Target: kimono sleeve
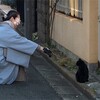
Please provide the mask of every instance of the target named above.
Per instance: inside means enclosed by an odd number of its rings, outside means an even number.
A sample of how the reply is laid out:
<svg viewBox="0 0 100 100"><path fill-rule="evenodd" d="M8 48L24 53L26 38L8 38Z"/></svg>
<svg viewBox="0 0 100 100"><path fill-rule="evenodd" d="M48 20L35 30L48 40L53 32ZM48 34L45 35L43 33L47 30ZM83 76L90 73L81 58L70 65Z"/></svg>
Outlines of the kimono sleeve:
<svg viewBox="0 0 100 100"><path fill-rule="evenodd" d="M30 54L30 55L34 53L34 52L38 46L38 44L32 41L27 39L27 38L20 36L15 30L11 29L7 32L6 33L5 35L7 36L4 36L3 41L7 48L11 48L19 51L25 53Z"/></svg>

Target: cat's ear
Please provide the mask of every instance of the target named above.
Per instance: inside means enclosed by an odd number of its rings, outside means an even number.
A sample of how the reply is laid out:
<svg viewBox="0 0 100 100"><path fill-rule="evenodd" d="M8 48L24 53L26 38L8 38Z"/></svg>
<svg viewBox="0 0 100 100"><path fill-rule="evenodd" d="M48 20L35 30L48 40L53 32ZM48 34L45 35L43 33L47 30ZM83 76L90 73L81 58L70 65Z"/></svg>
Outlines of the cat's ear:
<svg viewBox="0 0 100 100"><path fill-rule="evenodd" d="M81 61L83 60L79 58L78 62L79 61Z"/></svg>
<svg viewBox="0 0 100 100"><path fill-rule="evenodd" d="M81 61L80 57L76 63L76 64L78 67Z"/></svg>

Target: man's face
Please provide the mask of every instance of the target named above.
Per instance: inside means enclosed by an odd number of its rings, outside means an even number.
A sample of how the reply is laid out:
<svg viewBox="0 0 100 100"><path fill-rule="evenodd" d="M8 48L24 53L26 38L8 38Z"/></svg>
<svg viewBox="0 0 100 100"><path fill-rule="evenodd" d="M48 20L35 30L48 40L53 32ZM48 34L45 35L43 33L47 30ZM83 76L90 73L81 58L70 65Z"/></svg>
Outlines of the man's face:
<svg viewBox="0 0 100 100"><path fill-rule="evenodd" d="M14 19L14 23L13 21L14 25L14 27L17 28L17 27L20 23L21 19L20 21L20 16L19 15Z"/></svg>

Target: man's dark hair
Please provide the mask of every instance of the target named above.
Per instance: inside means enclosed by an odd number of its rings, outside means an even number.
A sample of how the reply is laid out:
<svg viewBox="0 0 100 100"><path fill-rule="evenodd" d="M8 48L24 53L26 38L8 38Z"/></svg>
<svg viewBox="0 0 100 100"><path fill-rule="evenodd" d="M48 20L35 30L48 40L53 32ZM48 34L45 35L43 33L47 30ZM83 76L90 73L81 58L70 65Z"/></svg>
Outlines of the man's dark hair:
<svg viewBox="0 0 100 100"><path fill-rule="evenodd" d="M6 18L3 19L3 21L9 20L12 16L14 19L19 15L20 15L19 12L18 12L15 10L10 10L7 15Z"/></svg>

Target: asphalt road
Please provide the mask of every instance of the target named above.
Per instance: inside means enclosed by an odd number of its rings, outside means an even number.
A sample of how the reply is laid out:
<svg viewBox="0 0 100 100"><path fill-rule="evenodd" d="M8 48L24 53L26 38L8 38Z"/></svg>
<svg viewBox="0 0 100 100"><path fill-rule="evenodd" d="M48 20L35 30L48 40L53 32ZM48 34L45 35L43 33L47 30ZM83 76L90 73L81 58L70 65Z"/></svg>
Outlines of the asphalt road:
<svg viewBox="0 0 100 100"><path fill-rule="evenodd" d="M22 82L15 82L11 85L0 85L0 100L90 100L84 95L76 88L65 78L55 69L53 65L47 62L45 58L43 58L40 54L36 52L32 57L31 59L29 68L26 70L27 80L28 81Z"/></svg>

